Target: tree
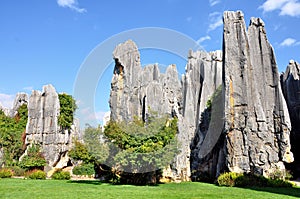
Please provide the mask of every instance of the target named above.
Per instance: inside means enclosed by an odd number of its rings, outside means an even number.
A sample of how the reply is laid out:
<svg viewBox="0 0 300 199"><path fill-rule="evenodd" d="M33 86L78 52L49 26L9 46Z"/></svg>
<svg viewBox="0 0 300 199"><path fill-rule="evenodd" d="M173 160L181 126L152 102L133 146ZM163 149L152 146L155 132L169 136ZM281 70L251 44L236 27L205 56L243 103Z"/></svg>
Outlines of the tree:
<svg viewBox="0 0 300 199"><path fill-rule="evenodd" d="M76 102L74 98L70 95L63 93L58 95L60 104L60 114L58 118L58 124L64 129L70 129L72 124L73 124L74 115L77 108Z"/></svg>
<svg viewBox="0 0 300 199"><path fill-rule="evenodd" d="M25 137L21 135L25 133L25 132L28 116L28 111L27 106L28 105L24 104L19 107L19 108L15 117L13 118L6 116L3 111L0 110L0 148L2 148L4 153L4 164L7 166L11 166L17 164L18 160L23 153L24 152L23 147L25 140L21 137Z"/></svg>
<svg viewBox="0 0 300 199"><path fill-rule="evenodd" d="M162 169L171 163L177 152L177 144L176 140L177 128L177 119L175 118L171 119L165 116L159 117L157 115L153 115L145 122L136 118L127 124L124 122L110 122L106 127L104 133L107 139L116 146L117 149L113 150L115 154L113 157L113 171L117 173L120 177L121 182L137 184L157 183L157 179L160 174Z"/></svg>

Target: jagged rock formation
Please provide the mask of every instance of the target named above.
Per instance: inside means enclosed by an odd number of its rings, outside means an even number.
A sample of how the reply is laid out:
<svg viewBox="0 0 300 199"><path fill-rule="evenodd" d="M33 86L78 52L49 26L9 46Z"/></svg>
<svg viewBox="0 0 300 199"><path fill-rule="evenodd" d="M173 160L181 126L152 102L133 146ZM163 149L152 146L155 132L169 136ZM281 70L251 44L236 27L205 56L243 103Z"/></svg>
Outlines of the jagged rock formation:
<svg viewBox="0 0 300 199"><path fill-rule="evenodd" d="M165 74L160 73L158 65L149 65L143 68L141 67L140 60L140 55L136 45L133 41L129 40L124 43L118 45L115 49L113 54L115 62L114 74L112 79L111 88L110 99L111 119L115 121L131 121L135 115L146 120L150 110L162 113L174 114L179 113L178 104L181 100L181 86L175 65L170 65L166 70Z"/></svg>
<svg viewBox="0 0 300 199"><path fill-rule="evenodd" d="M299 144L300 138L300 122L299 124L300 118L300 67L299 63L295 62L296 61L291 60L284 74L281 75L281 81L283 92L285 98L287 103L292 125L291 138L292 151L293 151L295 158L295 162L291 165L291 169L292 169L294 173L294 177L299 177L300 175L300 152L298 142Z"/></svg>
<svg viewBox="0 0 300 199"><path fill-rule="evenodd" d="M10 111L10 117L14 117L16 115L19 108L21 106L24 104L28 104L28 95L25 93L17 93L16 97L15 97L12 109Z"/></svg>
<svg viewBox="0 0 300 199"><path fill-rule="evenodd" d="M254 172L266 175L273 170L277 168L284 169L283 162L293 162L293 155L290 150L291 149L289 137L291 128L289 116L286 103L281 90L279 75L272 46L269 43L267 39L263 21L258 18L252 18L247 32L242 11L236 12L224 12L224 30L223 53L224 75L223 79L225 95L225 127L224 132L226 135L225 141L226 159L226 166L230 171L239 172Z"/></svg>
<svg viewBox="0 0 300 199"><path fill-rule="evenodd" d="M25 93L17 93L14 100L13 105L12 107L3 107L0 102L0 110L2 110L6 116L13 117L16 115L19 108L21 106L28 103L28 95Z"/></svg>
<svg viewBox="0 0 300 199"><path fill-rule="evenodd" d="M209 53L197 51L198 52L190 52L188 57L189 61L186 67L186 73L183 77L182 84L179 80L177 70L175 65L170 65L166 70L165 74L160 73L158 65L149 65L143 68L140 66L140 56L136 44L130 40L117 46L114 52L115 66L111 87L110 105L111 111L111 119L115 121L118 120L129 121L133 119L133 116L138 116L146 120L149 111L149 107L153 111L163 114L176 115L179 120L179 130L178 139L180 143L180 154L175 158L174 162L171 166L173 171L171 177L175 179L188 180L191 174L190 167L190 153L191 155L190 145L198 130L201 118L201 114L205 109L207 101L222 82L222 69L221 58L222 56L220 51ZM203 139L203 132L199 131L199 139Z"/></svg>
<svg viewBox="0 0 300 199"><path fill-rule="evenodd" d="M180 151L167 173L174 179L187 180L191 177L195 179L204 174L214 178L224 171L243 172L253 172L263 175L267 175L275 170L285 168L284 163L293 162L293 155L291 151L290 138L291 125L287 106L281 90L280 80L273 50L267 39L263 21L258 18L252 18L247 32L242 11L237 12L224 12L223 52L218 51L209 53L203 52L189 52L186 72L183 76L180 84L175 66L169 66L165 75L159 72L157 65L152 65L141 69L139 52L134 42L128 41L117 46L114 52L114 58L116 63L112 83L110 103L112 120L122 120L129 121L135 115L146 119L148 106L161 113L166 113L178 116L178 139L180 143Z"/></svg>
<svg viewBox="0 0 300 199"><path fill-rule="evenodd" d="M199 158L200 150L205 153L209 153L206 149L208 143L203 142L205 139L209 125L206 113L206 104L213 94L222 83L222 51L217 51L208 53L201 51L194 52L190 51L188 57L188 62L186 66L186 72L182 79L183 89L182 115L179 116L179 131L178 138L181 143L181 152L177 157L175 163L176 172L180 177L182 179L187 180L191 175L191 170L193 171L198 170L199 162L203 157ZM220 128L218 132L222 132ZM208 134L210 135L216 136L210 133Z"/></svg>
<svg viewBox="0 0 300 199"><path fill-rule="evenodd" d="M3 113L7 116L11 115L10 114L10 109L6 107L4 107L1 103L0 101L0 110L4 112Z"/></svg>
<svg viewBox="0 0 300 199"><path fill-rule="evenodd" d="M60 105L58 95L55 89L52 85L43 86L43 91L33 90L31 95L29 99L28 106L28 122L26 128L26 145L30 147L30 144L35 143L40 144L42 149L43 154L49 166L45 171L50 171L53 167L62 168L63 166L67 166L69 159L67 156L67 153L70 147L71 143L71 138L76 132L78 129L74 124L71 130L61 128L58 123L58 119L60 112Z"/></svg>

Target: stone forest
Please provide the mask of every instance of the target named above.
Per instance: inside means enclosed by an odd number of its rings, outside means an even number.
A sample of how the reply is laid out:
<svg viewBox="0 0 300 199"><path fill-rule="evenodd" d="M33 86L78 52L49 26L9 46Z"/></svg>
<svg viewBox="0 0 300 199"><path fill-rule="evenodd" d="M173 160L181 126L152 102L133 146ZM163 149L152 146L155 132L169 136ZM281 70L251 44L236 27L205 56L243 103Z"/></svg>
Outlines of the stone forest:
<svg viewBox="0 0 300 199"><path fill-rule="evenodd" d="M187 52L187 61L184 75L179 76L175 65L170 65L163 74L157 64L141 66L139 49L133 40L129 40L117 45L113 53L115 67L112 76L109 104L110 108L110 121L104 131L96 128L97 134L89 133L89 139L85 140L86 135L80 131L79 122L74 115L76 108L75 98L65 93L57 93L53 85L45 85L42 91L32 91L30 96L24 93L17 93L12 110L1 106L0 117L0 163L2 167L20 165L23 169L40 168L50 177L58 170L70 171L78 165L92 162L96 172L95 177L102 179L111 177L142 178L154 183L162 179L170 181L200 181L207 178L215 180L224 172L247 173L268 177L277 172L285 173L289 170L295 178L300 177L300 150L298 144L300 140L300 65L291 59L284 73L279 73L273 48L268 40L264 22L259 18L251 18L248 28L245 23L243 13L227 11L223 15L223 49L212 52L192 51ZM117 164L116 157L123 162L134 160L132 156L124 155L124 152L152 153L156 150L162 152L157 155L167 161L157 161L150 165L149 161L155 161L147 156L143 156L145 162L136 161L140 166ZM127 130L142 129L144 124L156 134L150 138L144 135L125 134ZM165 156L164 152L173 139L177 149ZM154 125L162 122L154 117L167 121L157 133ZM107 150L114 142L123 150ZM145 165L151 170L142 170ZM122 136L122 142L117 139Z"/></svg>

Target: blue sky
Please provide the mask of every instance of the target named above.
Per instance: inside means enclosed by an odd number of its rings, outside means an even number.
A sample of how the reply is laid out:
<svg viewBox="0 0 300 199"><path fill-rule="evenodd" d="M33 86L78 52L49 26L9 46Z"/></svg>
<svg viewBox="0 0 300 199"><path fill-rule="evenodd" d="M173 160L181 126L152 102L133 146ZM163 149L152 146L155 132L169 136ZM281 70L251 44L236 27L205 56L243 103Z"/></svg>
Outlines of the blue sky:
<svg viewBox="0 0 300 199"><path fill-rule="evenodd" d="M140 0L114 0L106 1L84 0L2 0L0 4L1 8L0 17L0 64L1 70L0 93L0 102L5 106L10 106L16 92L24 92L31 93L32 89L41 90L42 86L50 83L54 85L58 92L66 92L72 95L77 75L85 59L96 46L112 36L131 29L149 27L158 27L171 29L186 35L196 41L207 51L222 49L222 13L226 10L243 10L247 26L252 16L262 18L266 25L267 36L275 51L278 66L280 71L284 71L290 59L300 61L300 0L294 0L237 0ZM98 85L95 95L95 106L96 116L89 115L89 110L78 110L86 113L87 119L95 117L101 119L103 113L109 110L108 103L109 91L113 65L107 68ZM184 71L185 60L164 52L144 50L141 54L142 64L159 63L166 65L176 63L179 71Z"/></svg>

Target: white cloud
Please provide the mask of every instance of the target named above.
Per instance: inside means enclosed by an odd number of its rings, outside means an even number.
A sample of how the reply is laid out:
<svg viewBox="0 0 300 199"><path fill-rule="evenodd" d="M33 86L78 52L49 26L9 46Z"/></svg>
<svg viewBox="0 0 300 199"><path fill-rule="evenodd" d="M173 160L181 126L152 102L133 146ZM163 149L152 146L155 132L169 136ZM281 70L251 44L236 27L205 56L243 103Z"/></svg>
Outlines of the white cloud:
<svg viewBox="0 0 300 199"><path fill-rule="evenodd" d="M223 25L223 23L222 14L219 12L212 12L214 13L210 13L209 16L209 20L210 24L208 29L208 33L210 31L212 31Z"/></svg>
<svg viewBox="0 0 300 199"><path fill-rule="evenodd" d="M1 105L6 108L12 108L15 96L13 95L6 94L2 93L0 93L0 105Z"/></svg>
<svg viewBox="0 0 300 199"><path fill-rule="evenodd" d="M199 45L203 42L207 40L211 40L211 37L207 35L208 36L201 37L195 42Z"/></svg>
<svg viewBox="0 0 300 199"><path fill-rule="evenodd" d="M264 12L275 11L273 10L280 9L283 5L284 4L290 0L268 0L264 3L258 8L263 9Z"/></svg>
<svg viewBox="0 0 300 199"><path fill-rule="evenodd" d="M297 42L297 40L292 38L287 38L281 42L280 45L280 46L285 47L293 46L300 45L300 42Z"/></svg>
<svg viewBox="0 0 300 199"><path fill-rule="evenodd" d="M75 0L57 0L57 4L62 7L66 7L71 9L77 12L82 13L86 12L87 10L84 8L79 8L78 6L78 2Z"/></svg>
<svg viewBox="0 0 300 199"><path fill-rule="evenodd" d="M211 7L221 2L221 0L209 0L209 3Z"/></svg>
<svg viewBox="0 0 300 199"><path fill-rule="evenodd" d="M300 2L297 0L268 0L260 6L259 7L261 10L262 8L264 12L269 12L277 10L280 10L280 14L278 15L285 15L294 17L296 16L300 16Z"/></svg>
<svg viewBox="0 0 300 199"><path fill-rule="evenodd" d="M281 15L286 15L294 17L296 16L300 16L300 3L297 1L291 1L287 3L281 8L280 16Z"/></svg>

